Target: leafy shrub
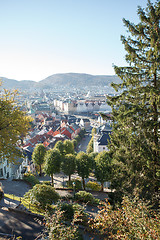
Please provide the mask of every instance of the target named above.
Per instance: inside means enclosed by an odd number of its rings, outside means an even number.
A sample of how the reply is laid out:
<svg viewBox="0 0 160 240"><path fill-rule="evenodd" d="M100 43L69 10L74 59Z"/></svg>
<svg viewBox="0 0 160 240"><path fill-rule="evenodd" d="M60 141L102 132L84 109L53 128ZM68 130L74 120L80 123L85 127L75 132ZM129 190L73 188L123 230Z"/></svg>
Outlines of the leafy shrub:
<svg viewBox="0 0 160 240"><path fill-rule="evenodd" d="M23 177L23 181L24 180L30 184L31 184L32 187L37 184L39 184L39 180L36 178L37 177L30 173L25 173Z"/></svg>
<svg viewBox="0 0 160 240"><path fill-rule="evenodd" d="M50 185L51 187L51 182L49 181L43 181L42 184Z"/></svg>
<svg viewBox="0 0 160 240"><path fill-rule="evenodd" d="M141 200L136 196L134 199L129 199L128 197L124 197L123 199L121 208L117 208L116 210L113 210L109 202L106 201L104 205L102 210L100 210L95 218L89 221L90 226L93 232L95 229L95 233L99 232L105 240L110 239L124 239L128 240L133 239L141 239L145 240L152 239L159 239L160 233L160 218L159 211L155 212L151 211L146 203Z"/></svg>
<svg viewBox="0 0 160 240"><path fill-rule="evenodd" d="M85 210L84 206L79 205L78 203L76 203L72 204L72 206L74 211L74 215L78 216L76 217L77 219L77 223L83 225L87 225L88 221L88 215L85 211Z"/></svg>
<svg viewBox="0 0 160 240"><path fill-rule="evenodd" d="M27 199L28 197L32 204L36 204L42 207L43 208L47 205L49 204L50 206L53 202L57 202L60 197L58 193L57 193L53 187L45 184L36 184L32 189L28 191L25 195L25 196Z"/></svg>
<svg viewBox="0 0 160 240"><path fill-rule="evenodd" d="M65 220L72 220L74 215L74 212L72 204L64 203L62 203L58 206L60 206L60 210L63 211L63 215Z"/></svg>
<svg viewBox="0 0 160 240"><path fill-rule="evenodd" d="M68 224L66 225L64 221L64 217L63 216L64 212L59 209L59 207L57 207L52 215L50 215L46 214L45 220L46 224L45 223L45 228L43 236L43 239L55 240L59 239L64 240L84 240L78 230L78 226L76 225L77 221L77 217L75 214L73 220Z"/></svg>
<svg viewBox="0 0 160 240"><path fill-rule="evenodd" d="M85 203L89 202L87 203L95 204L99 204L100 200L99 202L99 199L94 198L92 194L88 192L84 191L79 191L79 192L75 194L76 201L77 200Z"/></svg>
<svg viewBox="0 0 160 240"><path fill-rule="evenodd" d="M77 190L81 190L82 189L82 185L81 180L77 179L72 179L70 183L68 181L66 182L67 184L68 189L69 188L73 188L73 181L75 184L75 189Z"/></svg>
<svg viewBox="0 0 160 240"><path fill-rule="evenodd" d="M99 185L97 182L93 181L89 181L88 183L87 181L86 188L87 188L94 191L100 191L101 189L100 183Z"/></svg>
<svg viewBox="0 0 160 240"><path fill-rule="evenodd" d="M58 206L55 206L55 209L60 209L58 210L63 211L63 216L64 220L71 221L74 217L76 214L76 219L78 220L75 222L81 224L86 225L87 221L88 223L88 217L87 219L88 214L85 211L84 207L80 205L77 203L71 204L73 203L67 203L61 202L56 205Z"/></svg>

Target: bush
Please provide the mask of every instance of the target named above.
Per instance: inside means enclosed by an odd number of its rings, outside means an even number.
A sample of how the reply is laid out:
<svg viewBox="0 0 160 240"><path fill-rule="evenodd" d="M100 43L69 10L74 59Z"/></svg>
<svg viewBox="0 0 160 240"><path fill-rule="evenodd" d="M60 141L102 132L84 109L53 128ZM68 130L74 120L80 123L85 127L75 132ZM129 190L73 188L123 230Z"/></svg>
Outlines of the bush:
<svg viewBox="0 0 160 240"><path fill-rule="evenodd" d="M88 183L87 181L86 188L87 188L93 191L100 191L101 189L101 185L94 181L89 181Z"/></svg>
<svg viewBox="0 0 160 240"><path fill-rule="evenodd" d="M67 181L66 184L67 182L67 187L70 188L74 189L73 188L73 181L75 184L75 189L77 190L81 190L82 189L82 185L81 180L77 179L72 179L70 183Z"/></svg>
<svg viewBox="0 0 160 240"><path fill-rule="evenodd" d="M113 210L109 202L107 200L104 204L102 210L100 210L95 218L89 221L92 231L96 230L95 231L95 235L97 233L101 235L105 239L124 239L128 240L133 239L141 239L145 240L152 239L159 239L160 233L160 218L159 211L155 212L152 211L145 202L141 200L137 196L133 199L129 199L128 197L124 197L122 203L121 207Z"/></svg>
<svg viewBox="0 0 160 240"><path fill-rule="evenodd" d="M74 147L75 150L78 145L78 143L76 139L74 139L72 140Z"/></svg>
<svg viewBox="0 0 160 240"><path fill-rule="evenodd" d="M88 221L88 215L85 211L85 210L84 206L79 205L78 203L74 203L72 206L74 211L74 215L78 216L77 217L77 223L83 225L87 225Z"/></svg>
<svg viewBox="0 0 160 240"><path fill-rule="evenodd" d="M39 181L33 174L29 173L25 173L23 177L23 181L24 179L27 183L31 184L32 187L37 184L39 184Z"/></svg>
<svg viewBox="0 0 160 240"><path fill-rule="evenodd" d="M83 238L81 234L80 234L78 230L78 226L75 224L77 221L77 216L74 216L73 220L69 223L67 224L64 222L63 211L60 210L59 207L57 207L52 215L46 215L45 219L46 225L45 223L45 228L43 236L43 239L50 239L55 240L59 239L64 240L83 240Z"/></svg>
<svg viewBox="0 0 160 240"><path fill-rule="evenodd" d="M95 204L99 204L100 200L99 202L99 199L94 198L92 194L88 192L84 191L79 191L79 192L75 194L75 196L76 200L86 203Z"/></svg>
<svg viewBox="0 0 160 240"><path fill-rule="evenodd" d="M50 181L43 181L42 184L50 185L51 186L52 185Z"/></svg>
<svg viewBox="0 0 160 240"><path fill-rule="evenodd" d="M85 211L84 207L76 203L72 204L73 203L67 203L61 202L54 208L57 209L58 209L63 212L63 217L65 221L69 221L73 220L76 214L76 223L86 225L87 221L88 223L88 217L87 219L88 214Z"/></svg>
<svg viewBox="0 0 160 240"><path fill-rule="evenodd" d="M61 211L63 211L63 215L65 220L72 220L74 215L73 205L71 204L65 203L61 203L59 206Z"/></svg>
<svg viewBox="0 0 160 240"><path fill-rule="evenodd" d="M49 186L45 184L36 184L32 189L28 191L25 195L26 198L30 198L29 199L32 204L35 204L41 206L43 208L45 208L46 205L50 205L54 202L57 202L60 197L59 195L52 186Z"/></svg>

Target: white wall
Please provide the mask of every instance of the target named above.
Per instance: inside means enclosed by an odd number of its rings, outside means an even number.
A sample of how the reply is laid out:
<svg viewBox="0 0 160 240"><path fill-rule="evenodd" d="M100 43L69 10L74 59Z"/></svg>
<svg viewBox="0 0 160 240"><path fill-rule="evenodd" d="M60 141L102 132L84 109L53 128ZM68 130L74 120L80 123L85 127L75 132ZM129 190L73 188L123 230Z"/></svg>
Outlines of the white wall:
<svg viewBox="0 0 160 240"><path fill-rule="evenodd" d="M7 160L4 160L4 161L0 163L0 178L7 178L12 176L12 168L11 163L8 163Z"/></svg>

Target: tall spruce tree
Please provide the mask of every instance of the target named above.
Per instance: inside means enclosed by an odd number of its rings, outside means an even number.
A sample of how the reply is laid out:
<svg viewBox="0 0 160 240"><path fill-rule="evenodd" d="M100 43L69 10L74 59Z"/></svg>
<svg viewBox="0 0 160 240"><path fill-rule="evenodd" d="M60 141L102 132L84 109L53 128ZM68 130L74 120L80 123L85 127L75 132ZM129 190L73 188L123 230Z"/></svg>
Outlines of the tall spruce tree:
<svg viewBox="0 0 160 240"><path fill-rule="evenodd" d="M115 161L115 169L114 178L112 181L112 185L116 190L117 194L133 193L134 188L139 188L140 196L150 200L154 203L158 202L159 191L160 163L160 109L160 2L159 0L153 5L149 0L145 10L138 6L138 14L140 21L138 24L131 23L130 21L123 19L124 25L128 28L128 37L121 36L121 39L127 52L126 59L128 66L124 67L114 67L116 73L122 81L122 83L117 85L113 84L113 87L120 93L114 97L108 97L108 103L111 105L113 114L113 133L111 136L111 140L110 149L113 154L113 157Z"/></svg>

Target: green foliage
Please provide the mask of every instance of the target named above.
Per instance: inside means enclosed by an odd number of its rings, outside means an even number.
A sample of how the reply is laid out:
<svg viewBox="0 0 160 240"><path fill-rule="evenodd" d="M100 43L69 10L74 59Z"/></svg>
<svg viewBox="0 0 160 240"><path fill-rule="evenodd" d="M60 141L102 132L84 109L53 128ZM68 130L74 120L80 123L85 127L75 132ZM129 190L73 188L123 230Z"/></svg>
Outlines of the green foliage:
<svg viewBox="0 0 160 240"><path fill-rule="evenodd" d="M76 224L86 225L88 221L88 215L85 211L85 210L84 206L82 206L77 203L71 203L59 202L56 207L56 209L60 209L58 210L63 211L63 219L66 221L70 221L74 219L72 218L75 218L76 215Z"/></svg>
<svg viewBox="0 0 160 240"><path fill-rule="evenodd" d="M39 184L39 181L36 176L29 172L27 174L26 172L23 176L23 180L24 180L30 184L32 186L37 185L35 184Z"/></svg>
<svg viewBox="0 0 160 240"><path fill-rule="evenodd" d="M85 190L85 183L84 178L88 178L90 170L90 160L87 154L83 152L79 152L76 157L77 171L80 177L82 177L83 183L83 187Z"/></svg>
<svg viewBox="0 0 160 240"><path fill-rule="evenodd" d="M63 143L63 151L64 155L69 154L74 154L74 146L72 141L70 140L65 140Z"/></svg>
<svg viewBox="0 0 160 240"><path fill-rule="evenodd" d="M21 156L22 158L22 153L18 147L17 142L21 139L26 136L27 133L30 126L30 124L31 118L27 116L25 112L21 111L17 104L15 100L17 93L16 91L12 92L6 91L8 90L3 90L3 94L0 90L0 159L3 160L3 158L8 160L11 162L16 162L17 158ZM0 85L1 87L1 83L0 81Z"/></svg>
<svg viewBox="0 0 160 240"><path fill-rule="evenodd" d="M65 212L60 210L60 206L57 206L55 209L54 213L50 216L49 214L46 214L45 220L46 224L45 225L45 230L43 235L43 239L47 239L46 238L50 240L55 240L59 239L64 240L83 240L83 238L80 234L78 230L78 226L77 224L82 221L80 221L82 216L81 211L74 212L74 216L72 220L72 221L67 224L64 222L65 218L64 216Z"/></svg>
<svg viewBox="0 0 160 240"><path fill-rule="evenodd" d="M75 189L77 190L81 190L82 188L82 182L78 179L73 179L69 182L67 182L67 186L70 188L73 188L73 181L75 184Z"/></svg>
<svg viewBox="0 0 160 240"><path fill-rule="evenodd" d="M40 168L40 176L41 174L41 166L44 162L45 152L46 154L46 149L43 144L37 144L35 148L34 149L32 156L32 159L34 163L37 167L37 164Z"/></svg>
<svg viewBox="0 0 160 240"><path fill-rule="evenodd" d="M81 138L78 134L75 138L75 140L77 141L77 145L81 140Z"/></svg>
<svg viewBox="0 0 160 240"><path fill-rule="evenodd" d="M61 162L61 155L58 149L50 149L52 150L48 150L45 156L45 160L44 171L46 174L51 175L52 185L53 183L53 174L58 173L60 172Z"/></svg>
<svg viewBox="0 0 160 240"><path fill-rule="evenodd" d="M25 194L25 198L29 199L32 204L35 204L41 206L39 207L45 208L45 206L49 204L50 206L53 202L57 202L60 197L59 195L52 186L49 186L45 184L36 184L34 187Z"/></svg>
<svg viewBox="0 0 160 240"><path fill-rule="evenodd" d="M86 152L89 154L93 152L95 150L93 148L94 136L97 132L97 129L96 128L92 128L92 136L88 144Z"/></svg>
<svg viewBox="0 0 160 240"><path fill-rule="evenodd" d="M92 137L97 133L97 129L96 128L92 128L92 133L91 131Z"/></svg>
<svg viewBox="0 0 160 240"><path fill-rule="evenodd" d="M122 36L121 39L126 51L126 60L129 66L127 67L119 67L115 66L115 72L122 81L121 84L117 85L113 84L114 88L119 91L119 95L114 97L108 97L108 104L112 106L113 129L113 133L111 136L110 150L113 154L113 158L116 162L117 166L113 174L115 177L112 181L112 187L120 194L130 193L133 194L134 188L138 187L141 192L141 198L150 199L153 205L158 206L159 198L159 186L160 178L159 174L160 170L160 166L159 162L160 156L160 146L159 142L160 136L159 128L160 108L160 74L159 76L160 68L159 60L160 52L160 27L159 23L160 19L160 2L156 1L153 5L149 0L145 10L138 6L138 15L141 21L137 24L134 24L127 20L123 19L124 24L127 29L127 37Z"/></svg>
<svg viewBox="0 0 160 240"><path fill-rule="evenodd" d="M150 210L146 203L141 200L137 197L133 199L129 199L128 197L124 197L123 199L121 208L115 210L111 210L113 209L107 200L104 204L102 210L99 211L97 216L89 222L91 229L97 233L101 235L104 240L111 239L124 239L128 240L133 239L141 239L145 240L152 239L159 239L160 233L160 216L159 212L154 212Z"/></svg>
<svg viewBox="0 0 160 240"><path fill-rule="evenodd" d="M97 152L92 152L88 154L89 159L90 163L90 170L92 173L95 168L95 159L98 154Z"/></svg>
<svg viewBox="0 0 160 240"><path fill-rule="evenodd" d="M69 176L69 181L72 180L70 179L72 174L75 172L76 168L76 159L75 155L71 154L66 154L63 158L62 162L62 166L61 166L63 173Z"/></svg>
<svg viewBox="0 0 160 240"><path fill-rule="evenodd" d="M58 149L61 154L63 155L64 147L63 142L61 141L57 141L54 147L54 149Z"/></svg>
<svg viewBox="0 0 160 240"><path fill-rule="evenodd" d="M51 182L49 181L43 181L42 184L51 185Z"/></svg>
<svg viewBox="0 0 160 240"><path fill-rule="evenodd" d="M64 156L67 154L72 154L76 153L74 151L74 145L73 141L69 140L65 140L64 142L60 141L58 141L55 145L54 149L58 149L63 157Z"/></svg>
<svg viewBox="0 0 160 240"><path fill-rule="evenodd" d="M64 220L72 220L73 219L74 213L73 205L68 203L60 203L59 207L60 205L60 210L63 211Z"/></svg>
<svg viewBox="0 0 160 240"><path fill-rule="evenodd" d="M108 152L104 151L102 152L101 152L96 156L95 161L95 175L98 181L101 182L102 189L101 189L103 192L103 185L105 181L110 181L112 177L112 160Z"/></svg>
<svg viewBox="0 0 160 240"><path fill-rule="evenodd" d="M100 184L94 181L89 181L88 183L87 181L86 188L94 191L100 191L101 189L101 188Z"/></svg>
<svg viewBox="0 0 160 240"><path fill-rule="evenodd" d="M73 139L72 142L74 146L74 149L76 149L78 145L78 143L76 139Z"/></svg>
<svg viewBox="0 0 160 240"><path fill-rule="evenodd" d="M86 150L87 154L89 154L93 152L93 135L89 142Z"/></svg>
<svg viewBox="0 0 160 240"><path fill-rule="evenodd" d="M75 196L76 200L77 200L81 202L93 204L99 204L100 200L99 202L99 199L92 197L94 196L90 193L85 191L80 191L76 193Z"/></svg>

